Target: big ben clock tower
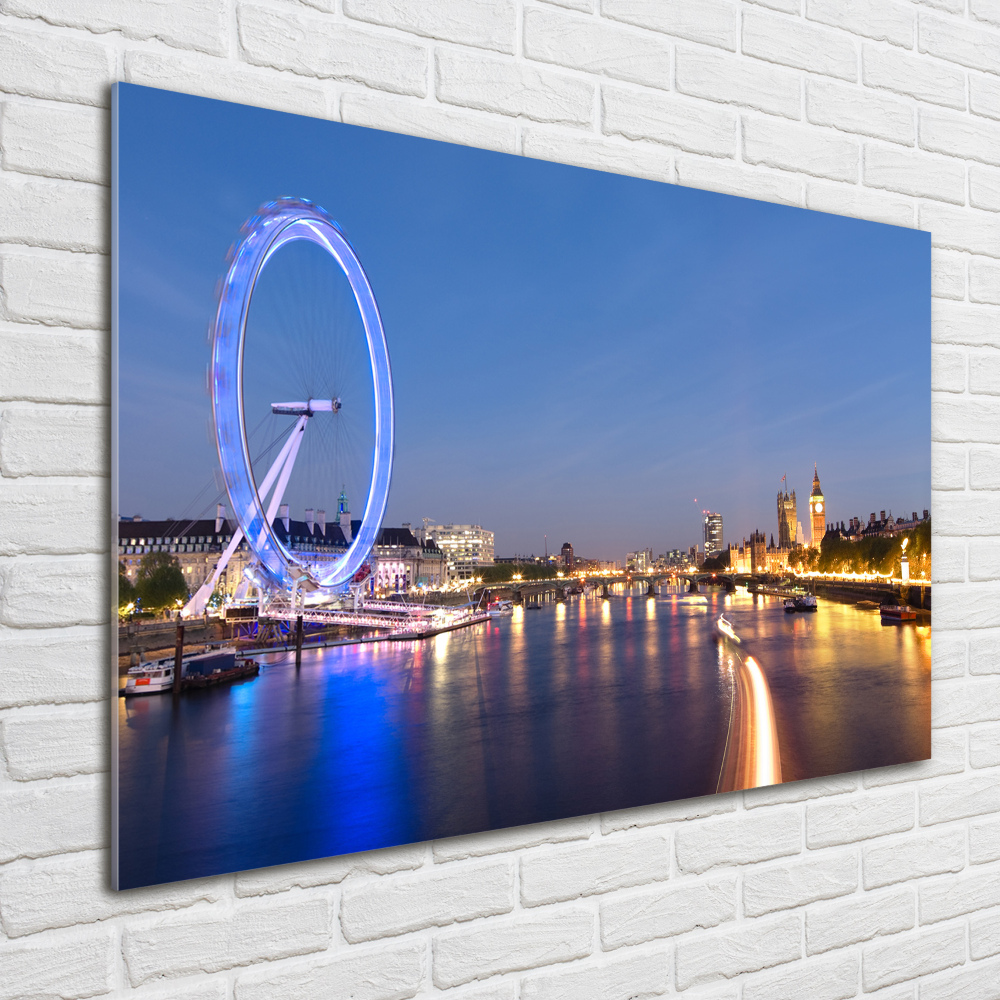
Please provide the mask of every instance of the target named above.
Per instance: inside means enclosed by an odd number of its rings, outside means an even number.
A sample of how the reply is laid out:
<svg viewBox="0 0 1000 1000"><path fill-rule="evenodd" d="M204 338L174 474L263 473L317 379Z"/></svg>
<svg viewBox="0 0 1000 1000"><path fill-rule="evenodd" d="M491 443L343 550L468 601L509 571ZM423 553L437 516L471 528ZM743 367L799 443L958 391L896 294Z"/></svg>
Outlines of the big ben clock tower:
<svg viewBox="0 0 1000 1000"><path fill-rule="evenodd" d="M817 469L814 464L814 477L809 501L811 530L811 547L819 548L825 532L826 519L825 500L821 488Z"/></svg>

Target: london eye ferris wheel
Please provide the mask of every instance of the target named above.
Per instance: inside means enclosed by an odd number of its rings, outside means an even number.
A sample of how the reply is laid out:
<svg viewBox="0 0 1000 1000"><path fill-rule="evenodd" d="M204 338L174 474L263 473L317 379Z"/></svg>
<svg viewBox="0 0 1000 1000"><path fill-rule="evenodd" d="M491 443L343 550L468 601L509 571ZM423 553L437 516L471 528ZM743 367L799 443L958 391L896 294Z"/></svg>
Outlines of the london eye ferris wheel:
<svg viewBox="0 0 1000 1000"><path fill-rule="evenodd" d="M379 534L386 507L393 459L394 415L391 371L383 324L371 284L356 253L339 225L320 206L302 198L285 198L263 205L243 226L241 238L231 251L228 270L220 285L217 310L211 333L210 389L219 462L234 516L252 554L251 573L255 584L272 593L291 591L305 575L315 587L331 592L342 591L364 565ZM285 247L316 248L333 269L324 280L327 285L339 282L352 317L346 324L322 318L315 323L313 342L298 352L299 370L293 378L281 379L281 360L296 353L294 343L256 352L257 374L253 374L254 331L249 320L267 276ZM341 475L344 456L363 438L356 489L365 497L359 529L349 533L346 550L332 560L318 561L293 546L274 526L304 442L310 436L335 443L326 454L315 448L306 465L323 467L328 485ZM271 445L281 447L265 474L260 454L255 463L253 433L265 421L278 421ZM293 283L302 266L294 260L287 271ZM330 367L329 360L347 353L349 362ZM264 371L267 390L251 391ZM281 396L261 405L261 391ZM352 442L345 428L362 425ZM338 348L338 338L349 342L345 350ZM295 333L282 330L286 341Z"/></svg>

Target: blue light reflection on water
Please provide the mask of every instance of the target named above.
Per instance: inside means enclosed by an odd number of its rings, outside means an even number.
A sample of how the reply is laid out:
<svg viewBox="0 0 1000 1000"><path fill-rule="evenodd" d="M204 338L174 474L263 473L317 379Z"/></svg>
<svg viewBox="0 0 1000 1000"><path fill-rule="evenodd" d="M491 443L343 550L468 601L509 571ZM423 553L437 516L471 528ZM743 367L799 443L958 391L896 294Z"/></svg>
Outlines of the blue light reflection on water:
<svg viewBox="0 0 1000 1000"><path fill-rule="evenodd" d="M929 630L881 627L877 614L825 601L816 615L785 615L777 601L712 594L704 604L687 604L677 596L595 598L515 612L515 617L417 642L355 645L306 652L297 675L288 654L273 654L257 680L182 697L175 709L169 695L120 704L121 884L125 887L200 876L711 793L715 788L729 714L729 686L718 670L710 623L723 609L765 668L774 699L786 781L929 756Z"/></svg>

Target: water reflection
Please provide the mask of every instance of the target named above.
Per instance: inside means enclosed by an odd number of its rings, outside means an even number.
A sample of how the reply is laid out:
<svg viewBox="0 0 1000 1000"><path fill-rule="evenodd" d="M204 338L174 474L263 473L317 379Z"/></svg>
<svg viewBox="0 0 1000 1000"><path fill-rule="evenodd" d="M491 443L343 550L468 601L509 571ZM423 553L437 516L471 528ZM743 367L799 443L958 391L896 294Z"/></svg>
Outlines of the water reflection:
<svg viewBox="0 0 1000 1000"><path fill-rule="evenodd" d="M733 700L733 680L722 667L711 629L722 611L747 641L770 687L785 781L922 758L929 755L930 635L923 627L881 628L878 613L825 601L815 615L785 615L780 601L746 595L664 593L652 600L643 593L558 603L422 642L364 644L305 652L298 674L288 654L271 655L258 680L183 697L175 709L168 695L120 704L121 880L128 887L711 793L718 784Z"/></svg>

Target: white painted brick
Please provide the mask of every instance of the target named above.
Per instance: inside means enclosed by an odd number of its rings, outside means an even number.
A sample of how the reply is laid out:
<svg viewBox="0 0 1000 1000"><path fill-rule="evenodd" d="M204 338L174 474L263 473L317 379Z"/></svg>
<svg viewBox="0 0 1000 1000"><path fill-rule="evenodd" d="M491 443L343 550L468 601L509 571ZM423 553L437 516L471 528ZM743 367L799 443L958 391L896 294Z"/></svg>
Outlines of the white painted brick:
<svg viewBox="0 0 1000 1000"><path fill-rule="evenodd" d="M385 94L380 91L346 91L340 102L341 118L344 122L438 140L463 144L510 153L516 152L516 123L506 118L499 120L481 113L466 111L409 98Z"/></svg>
<svg viewBox="0 0 1000 1000"><path fill-rule="evenodd" d="M244 897L274 894L294 888L309 888L340 883L351 877L370 875L383 875L420 868L426 857L425 844L414 844L368 852L348 855L238 873L235 880L236 897Z"/></svg>
<svg viewBox="0 0 1000 1000"><path fill-rule="evenodd" d="M306 115L326 117L329 100L322 84L312 84L296 76L266 68L234 64L228 60L205 55L158 50L132 49L125 52L125 80L132 83L164 89L179 90L189 94Z"/></svg>
<svg viewBox="0 0 1000 1000"><path fill-rule="evenodd" d="M921 14L919 20L919 51L971 68L993 73L1000 73L1000 36L997 32L955 19L946 19L930 14Z"/></svg>
<svg viewBox="0 0 1000 1000"><path fill-rule="evenodd" d="M56 1000L60 998L86 998L110 993L114 985L114 940L110 931L84 932L78 930L71 934L65 933L39 940L22 942L0 942L0 967L3 971L0 981L0 1000Z"/></svg>
<svg viewBox="0 0 1000 1000"><path fill-rule="evenodd" d="M709 928L734 919L737 912L737 882L735 874L694 879L682 879L651 891L615 895L602 901L600 909L601 940L604 950L639 944L659 938L668 938L699 928Z"/></svg>
<svg viewBox="0 0 1000 1000"><path fill-rule="evenodd" d="M972 206L994 212L1000 212L1000 170L978 164L969 164L969 202Z"/></svg>
<svg viewBox="0 0 1000 1000"><path fill-rule="evenodd" d="M743 157L747 162L769 166L847 182L856 180L858 175L859 149L857 141L851 138L830 133L818 132L811 127L783 122L770 118L743 116Z"/></svg>
<svg viewBox="0 0 1000 1000"><path fill-rule="evenodd" d="M969 108L975 114L984 116L1000 121L1000 80L992 76L981 76L974 73L969 73Z"/></svg>
<svg viewBox="0 0 1000 1000"><path fill-rule="evenodd" d="M910 980L960 964L965 960L965 929L960 926L896 937L889 941L869 944L864 947L862 959L862 984L866 992Z"/></svg>
<svg viewBox="0 0 1000 1000"><path fill-rule="evenodd" d="M240 974L236 980L234 992L235 1000L330 1000L349 997L353 1000L404 1000L416 994L423 980L424 948L420 944L372 949L350 949L347 953L332 951L329 958L269 965Z"/></svg>
<svg viewBox="0 0 1000 1000"><path fill-rule="evenodd" d="M679 156L674 163L677 182L681 185L761 200L800 206L803 200L801 180L786 173L704 156L688 154Z"/></svg>
<svg viewBox="0 0 1000 1000"><path fill-rule="evenodd" d="M997 380L1000 375L1000 351L990 348L982 348L969 351L969 390L974 393L988 395L995 395L1000 394L1000 385Z"/></svg>
<svg viewBox="0 0 1000 1000"><path fill-rule="evenodd" d="M970 301L1000 305L1000 263L985 258L973 257L969 259L969 297Z"/></svg>
<svg viewBox="0 0 1000 1000"><path fill-rule="evenodd" d="M811 955L845 947L883 935L894 934L915 927L915 897L912 888L906 887L865 893L835 903L811 908L806 912L805 925L807 953Z"/></svg>
<svg viewBox="0 0 1000 1000"><path fill-rule="evenodd" d="M964 539L954 539L940 538L934 540L932 579L934 583L961 583L967 579L967 545Z"/></svg>
<svg viewBox="0 0 1000 1000"><path fill-rule="evenodd" d="M1000 501L1000 497L982 492L965 494L953 494L942 497L939 504L940 513L936 508L935 517L941 517L941 534L969 534L969 531L960 532L958 518L967 516L972 524L979 524L994 514ZM983 594L988 593L984 588L978 591ZM944 588L941 593L949 593Z"/></svg>
<svg viewBox="0 0 1000 1000"><path fill-rule="evenodd" d="M224 897L226 880L219 878L184 882L120 892L109 890L107 874L109 860L105 851L85 851L53 858L19 862L6 866L0 873L0 913L4 932L12 939L48 929L95 922L126 914L180 909L201 901L214 902Z"/></svg>
<svg viewBox="0 0 1000 1000"><path fill-rule="evenodd" d="M973 396L952 401L945 397L935 398L931 408L931 421L933 432L945 441L958 441L971 436L985 443L993 444L1000 441L1000 436L991 429L990 421L1000 414L995 399ZM962 530L963 526L955 523L954 515L961 516L967 501L959 500L951 505L946 498L942 498L942 525L948 517L948 534L955 534ZM975 496L970 501L976 510L982 511L989 502ZM973 484L975 490L984 487ZM961 433L964 425L965 433Z"/></svg>
<svg viewBox="0 0 1000 1000"><path fill-rule="evenodd" d="M965 74L960 69L928 60L912 54L865 44L862 51L862 82L868 87L885 89L930 103L963 110L966 106Z"/></svg>
<svg viewBox="0 0 1000 1000"><path fill-rule="evenodd" d="M970 948L970 956L977 961L1000 954L1000 912L996 912L971 920L969 926Z"/></svg>
<svg viewBox="0 0 1000 1000"><path fill-rule="evenodd" d="M917 2L925 6L954 13L964 13L966 8L966 4L965 0L917 0Z"/></svg>
<svg viewBox="0 0 1000 1000"><path fill-rule="evenodd" d="M753 57L799 69L852 81L857 80L857 50L855 42L841 33L798 20L746 9L743 16L742 29L742 52Z"/></svg>
<svg viewBox="0 0 1000 1000"><path fill-rule="evenodd" d="M964 489L966 485L966 472L967 458L964 446L932 443L932 490L949 490Z"/></svg>
<svg viewBox="0 0 1000 1000"><path fill-rule="evenodd" d="M986 966L978 965L967 966L920 983L919 990L920 1000L988 1000L991 995L995 996L996 985L1000 976L1000 964L989 962Z"/></svg>
<svg viewBox="0 0 1000 1000"><path fill-rule="evenodd" d="M601 14L606 17L682 38L735 51L738 12L735 4L721 0L687 0L666 4L658 0L601 0Z"/></svg>
<svg viewBox="0 0 1000 1000"><path fill-rule="evenodd" d="M794 119L800 118L801 96L801 83L796 73L707 49L678 48L676 54L676 87L681 93L714 101L751 107L761 111Z"/></svg>
<svg viewBox="0 0 1000 1000"><path fill-rule="evenodd" d="M920 206L919 212L920 228L931 231L932 246L961 250L994 258L1000 258L1000 231L995 214L932 203L925 203Z"/></svg>
<svg viewBox="0 0 1000 1000"><path fill-rule="evenodd" d="M996 0L970 0L969 5L969 11L972 17L995 26L1000 26L1000 3Z"/></svg>
<svg viewBox="0 0 1000 1000"><path fill-rule="evenodd" d="M569 67L590 73L670 90L671 80L669 47L664 39L646 32L640 32L590 17L580 17L549 9L538 8L525 10L523 29L523 50L526 57L533 60Z"/></svg>
<svg viewBox="0 0 1000 1000"><path fill-rule="evenodd" d="M596 0L540 0L543 2L553 4L564 8L587 12L593 12L595 7Z"/></svg>
<svg viewBox="0 0 1000 1000"><path fill-rule="evenodd" d="M965 350L957 347L943 347L936 345L932 349L932 388L936 391L963 393L967 387L968 358Z"/></svg>
<svg viewBox="0 0 1000 1000"><path fill-rule="evenodd" d="M735 811L739 803L738 793L727 793L638 807L601 814L601 832L607 834L615 831L671 823L679 823L691 819L698 819Z"/></svg>
<svg viewBox="0 0 1000 1000"><path fill-rule="evenodd" d="M37 327L0 323L0 400L28 400L41 402L94 403L106 398L107 343L92 333L43 329Z"/></svg>
<svg viewBox="0 0 1000 1000"><path fill-rule="evenodd" d="M1000 784L993 775L973 778L965 777L930 787L922 788L919 792L919 812L920 822L923 826L1000 811Z"/></svg>
<svg viewBox="0 0 1000 1000"><path fill-rule="evenodd" d="M443 102L513 116L521 116L539 121L569 124L584 124L592 121L594 84L584 80L512 60L442 49L437 51L435 59L435 87L437 95Z"/></svg>
<svg viewBox="0 0 1000 1000"><path fill-rule="evenodd" d="M109 124L106 112L85 107L28 101L8 101L0 108L0 160L5 170L105 184L110 181L105 152Z"/></svg>
<svg viewBox="0 0 1000 1000"><path fill-rule="evenodd" d="M1000 860L1000 820L990 819L969 823L969 860L971 865L978 865Z"/></svg>
<svg viewBox="0 0 1000 1000"><path fill-rule="evenodd" d="M932 724L942 726L966 725L979 722L1000 720L1000 681L992 679L977 679L965 681L956 680L941 684L935 689L932 704ZM973 589L966 586L965 590Z"/></svg>
<svg viewBox="0 0 1000 1000"><path fill-rule="evenodd" d="M119 31L127 37L139 39L158 39L170 45L221 54L227 50L227 7L223 0L148 0L110 5L100 0L4 0L3 12L40 19L48 23L80 28L96 33Z"/></svg>
<svg viewBox="0 0 1000 1000"><path fill-rule="evenodd" d="M985 726L971 731L969 739L970 743L969 750L970 766L974 768L988 768L1000 766L1000 726Z"/></svg>
<svg viewBox="0 0 1000 1000"><path fill-rule="evenodd" d="M0 646L3 650L3 666L0 670L0 708L34 704L96 701L106 696L108 687L105 669L105 634L103 629L87 628L30 631L0 628Z"/></svg>
<svg viewBox="0 0 1000 1000"><path fill-rule="evenodd" d="M954 875L943 876L927 880L918 886L918 910L920 924L931 924L992 907L1000 906L1000 869L984 870L980 868Z"/></svg>
<svg viewBox="0 0 1000 1000"><path fill-rule="evenodd" d="M858 886L858 859L855 850L821 854L817 857L769 867L749 870L743 878L743 907L745 915L752 917L804 905L818 900L835 898L855 891Z"/></svg>
<svg viewBox="0 0 1000 1000"><path fill-rule="evenodd" d="M511 978L495 979L484 985L474 985L450 991L446 995L449 1000L503 1000L518 1000L518 982ZM541 0L542 3L548 0Z"/></svg>
<svg viewBox="0 0 1000 1000"><path fill-rule="evenodd" d="M968 305L951 302L932 301L932 339L939 343L954 343L972 346L1000 346L1000 333L995 326L1000 312L988 306Z"/></svg>
<svg viewBox="0 0 1000 1000"><path fill-rule="evenodd" d="M969 457L970 463L970 488L975 489L1000 489L1000 449L979 446L971 448Z"/></svg>
<svg viewBox="0 0 1000 1000"><path fill-rule="evenodd" d="M934 618L947 628L991 628L1000 625L1000 615L995 603L1000 595L1000 590L990 584L972 584L961 586L943 584L935 593ZM1000 719L1000 713L990 701L974 709L976 716L984 716L974 721L988 721L984 713L990 713L989 720ZM946 711L938 708L938 700L936 695L932 707L932 726L954 724L940 720L949 718ZM966 510L972 509L972 505L967 505ZM962 594L966 597L963 603Z"/></svg>
<svg viewBox="0 0 1000 1000"><path fill-rule="evenodd" d="M36 858L71 851L89 850L98 847L103 837L104 820L99 787L95 778L89 776L68 781L61 781L26 787L0 787L0 814L4 815L0 828L0 863L22 858Z"/></svg>
<svg viewBox="0 0 1000 1000"><path fill-rule="evenodd" d="M784 12L797 14L801 13L801 9L803 0L747 0L747 2L751 2L763 7Z"/></svg>
<svg viewBox="0 0 1000 1000"><path fill-rule="evenodd" d="M106 408L30 404L6 406L0 414L0 469L5 477L40 476L93 476L102 474L107 468L108 458L106 442L108 415Z"/></svg>
<svg viewBox="0 0 1000 1000"><path fill-rule="evenodd" d="M27 712L9 716L0 721L1 742L9 776L18 781L24 781L105 771L109 763L109 748L106 738L106 717L98 712L98 706L74 706L71 712L37 714Z"/></svg>
<svg viewBox="0 0 1000 1000"><path fill-rule="evenodd" d="M862 794L826 802L810 803L806 810L806 842L811 849L848 843L912 829L915 822L915 795L909 789L878 794Z"/></svg>
<svg viewBox="0 0 1000 1000"><path fill-rule="evenodd" d="M863 772L863 782L865 789L903 783L908 783L942 775L963 772L965 765L965 755L964 734L958 731L940 730L932 730L931 759L907 764L875 769Z"/></svg>
<svg viewBox="0 0 1000 1000"><path fill-rule="evenodd" d="M745 790L742 794L746 809L757 808L768 805L797 802L855 791L858 789L858 775L853 773L787 782L783 784Z"/></svg>
<svg viewBox="0 0 1000 1000"><path fill-rule="evenodd" d="M793 961L801 956L802 920L797 916L786 916L776 919L747 921L736 930L708 933L681 939L676 946L676 984L681 991L692 986L757 971Z"/></svg>
<svg viewBox="0 0 1000 1000"><path fill-rule="evenodd" d="M979 633L970 637L970 674L991 674L1000 673L1000 634L994 633Z"/></svg>
<svg viewBox="0 0 1000 1000"><path fill-rule="evenodd" d="M965 853L965 834L962 828L954 828L869 844L863 848L863 884L866 889L878 888L895 883L931 875L957 871L964 867Z"/></svg>
<svg viewBox="0 0 1000 1000"><path fill-rule="evenodd" d="M50 32L22 29L5 20L0 36L0 91L54 100L60 100L107 107L109 100L109 83L113 78L114 56L106 45L83 37L61 35L55 45Z"/></svg>
<svg viewBox="0 0 1000 1000"><path fill-rule="evenodd" d="M1000 579L1000 543L983 540L978 540L971 546L969 564L969 579L978 582L995 580Z"/></svg>
<svg viewBox="0 0 1000 1000"><path fill-rule="evenodd" d="M534 906L664 880L670 877L671 859L668 839L660 836L619 836L577 846L539 849L526 854L520 861L520 897L523 906Z"/></svg>
<svg viewBox="0 0 1000 1000"><path fill-rule="evenodd" d="M134 987L155 978L170 978L201 972L215 972L261 961L270 961L325 950L331 941L331 914L326 900L309 898L290 903L252 901L239 904L233 911L161 919L154 923L129 927L124 935L122 947L128 981Z"/></svg>
<svg viewBox="0 0 1000 1000"><path fill-rule="evenodd" d="M566 820L484 832L484 833L444 839L433 842L433 857L436 862L446 862L510 851L550 843L558 843L587 838L592 830L589 817L573 817Z"/></svg>
<svg viewBox="0 0 1000 1000"><path fill-rule="evenodd" d="M678 827L675 834L675 850L680 870L689 873L701 873L720 865L742 865L797 854L801 851L802 817L796 809L766 809L760 812L736 814Z"/></svg>
<svg viewBox="0 0 1000 1000"><path fill-rule="evenodd" d="M874 192L856 185L809 182L806 189L806 204L810 209L906 227L914 226L914 201Z"/></svg>
<svg viewBox="0 0 1000 1000"><path fill-rule="evenodd" d="M667 144L688 151L723 157L732 157L736 150L736 115L727 109L706 107L700 102L651 93L639 93L605 85L602 89L602 129L605 134L622 135L632 140L646 139Z"/></svg>
<svg viewBox="0 0 1000 1000"><path fill-rule="evenodd" d="M806 17L810 19L879 41L885 41L908 49L913 47L916 20L912 5L884 0L806 0Z"/></svg>
<svg viewBox="0 0 1000 1000"><path fill-rule="evenodd" d="M87 555L75 557L21 557L6 565L0 565L0 624L19 628L101 624L109 619L108 595L106 591L106 558Z"/></svg>
<svg viewBox="0 0 1000 1000"><path fill-rule="evenodd" d="M341 899L340 918L344 938L353 943L461 921L511 912L515 903L513 861L504 860L488 864L440 869L434 872L366 882L345 888Z"/></svg>
<svg viewBox="0 0 1000 1000"><path fill-rule="evenodd" d="M102 290L106 285L109 274L109 264L106 258L98 255L55 251L17 251L9 249L0 254L0 278L6 295L2 306L6 320L78 328L106 328L108 324L108 304Z"/></svg>
<svg viewBox="0 0 1000 1000"><path fill-rule="evenodd" d="M434 941L433 978L435 985L442 989L459 985L500 973L524 970L581 958L591 953L594 933L594 917L591 912L578 909L561 909L540 915L519 916L515 919L493 920L469 929L443 933Z"/></svg>
<svg viewBox="0 0 1000 1000"><path fill-rule="evenodd" d="M979 121L968 116L934 108L921 108L918 114L919 118L918 133L920 147L931 151L944 153L950 156L980 161L989 164L1000 165L1000 126Z"/></svg>
<svg viewBox="0 0 1000 1000"><path fill-rule="evenodd" d="M641 141L635 142L607 137L597 137L583 130L531 124L523 126L521 132L521 148L524 156L663 181L671 180L671 153L660 144Z"/></svg>
<svg viewBox="0 0 1000 1000"><path fill-rule="evenodd" d="M965 167L962 162L944 157L938 157L873 143L866 143L864 149L863 181L866 185L890 190L918 197L932 198L956 204L965 204Z"/></svg>
<svg viewBox="0 0 1000 1000"><path fill-rule="evenodd" d="M845 955L829 959L822 959L797 964L790 968L760 974L746 979L743 988L743 1000L797 1000L805 996L812 1000L845 1000L856 995L860 963L857 955Z"/></svg>
<svg viewBox="0 0 1000 1000"><path fill-rule="evenodd" d="M238 9L239 38L244 55L252 64L288 70L303 76L349 80L392 92L422 96L426 93L428 54L425 46L340 24L327 18L241 3Z"/></svg>
<svg viewBox="0 0 1000 1000"><path fill-rule="evenodd" d="M932 296L960 300L965 299L966 289L966 256L954 252L932 249L931 266ZM932 379L934 374L934 364L932 364Z"/></svg>
<svg viewBox="0 0 1000 1000"><path fill-rule="evenodd" d="M493 0L488 4L474 5L436 0L425 0L418 4L403 3L398 0L344 0L343 9L347 17L387 26L427 37L509 53L514 52L517 23L517 9L514 0Z"/></svg>
<svg viewBox="0 0 1000 1000"><path fill-rule="evenodd" d="M522 979L520 995L521 1000L581 1000L586 997L595 1000L623 1000L627 998L656 996L666 993L669 988L669 956L665 953L654 952L614 960L597 965L586 964L559 972L529 976Z"/></svg>
<svg viewBox="0 0 1000 1000"><path fill-rule="evenodd" d="M0 556L29 554L65 554L94 552L104 547L106 527L105 521L109 498L105 485L99 481L53 482L26 479L19 482L0 480L0 506L3 510L3 521L0 527ZM2 465L2 446L0 446L0 465Z"/></svg>
<svg viewBox="0 0 1000 1000"><path fill-rule="evenodd" d="M915 116L913 108L905 101L864 88L818 78L809 78L806 82L806 112L808 120L815 124L830 126L842 131L857 133L912 146L916 138Z"/></svg>

